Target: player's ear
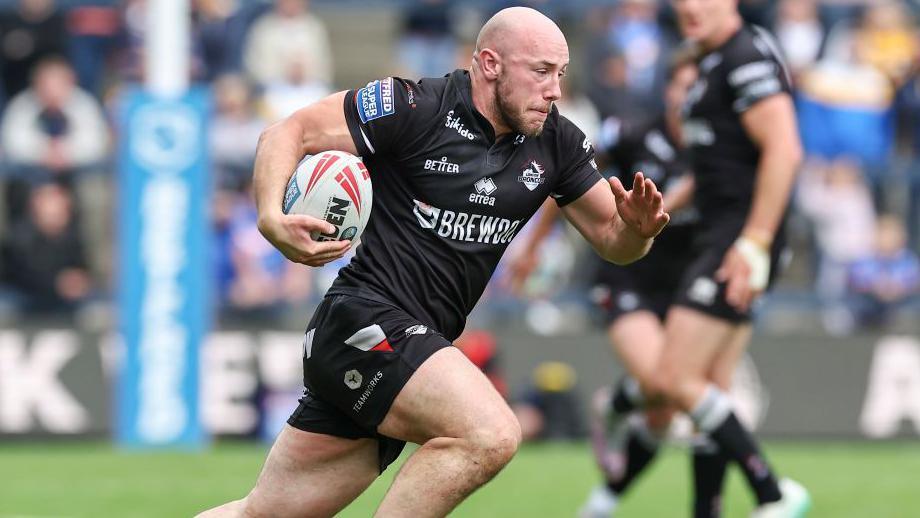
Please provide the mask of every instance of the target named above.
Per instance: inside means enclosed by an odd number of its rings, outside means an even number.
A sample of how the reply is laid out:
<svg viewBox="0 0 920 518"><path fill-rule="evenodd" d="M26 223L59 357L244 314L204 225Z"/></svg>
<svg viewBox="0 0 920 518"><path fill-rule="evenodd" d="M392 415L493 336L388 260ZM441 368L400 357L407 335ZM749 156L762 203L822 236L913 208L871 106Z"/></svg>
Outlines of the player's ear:
<svg viewBox="0 0 920 518"><path fill-rule="evenodd" d="M484 48L475 56L483 73L484 77L490 80L495 80L500 76L502 68L501 59L497 52L488 48Z"/></svg>

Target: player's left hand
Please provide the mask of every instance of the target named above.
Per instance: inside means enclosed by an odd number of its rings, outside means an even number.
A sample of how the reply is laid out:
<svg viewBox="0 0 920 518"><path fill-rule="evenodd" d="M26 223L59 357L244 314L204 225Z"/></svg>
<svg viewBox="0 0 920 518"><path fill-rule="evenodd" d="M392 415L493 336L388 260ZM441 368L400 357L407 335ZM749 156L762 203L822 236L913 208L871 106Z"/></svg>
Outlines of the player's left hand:
<svg viewBox="0 0 920 518"><path fill-rule="evenodd" d="M611 188L616 199L617 209L622 220L634 231L642 237L648 239L657 236L669 222L670 217L668 213L664 212L662 195L657 189L653 181L645 178L641 171L634 174L633 190L627 191L617 177L612 177L609 181Z"/></svg>
<svg viewBox="0 0 920 518"><path fill-rule="evenodd" d="M770 256L767 248L749 239L742 236L731 246L724 256L722 264L715 274L716 281L726 283L725 297L727 302L738 311L743 313L749 309L751 304L765 289L769 278Z"/></svg>

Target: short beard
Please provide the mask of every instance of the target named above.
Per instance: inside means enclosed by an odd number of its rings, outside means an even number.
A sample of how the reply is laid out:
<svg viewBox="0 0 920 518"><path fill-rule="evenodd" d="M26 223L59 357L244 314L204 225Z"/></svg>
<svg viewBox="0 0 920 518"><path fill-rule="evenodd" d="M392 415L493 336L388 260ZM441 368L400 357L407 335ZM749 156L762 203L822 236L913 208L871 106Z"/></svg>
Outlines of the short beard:
<svg viewBox="0 0 920 518"><path fill-rule="evenodd" d="M497 82L494 106L495 112L501 120L503 124L514 132L529 138L534 138L539 136L542 132L544 124L540 124L536 129L528 130L525 126L526 123L522 114L516 113L512 107L506 104L506 99L510 96L513 89L509 82L505 80L503 76L500 76Z"/></svg>

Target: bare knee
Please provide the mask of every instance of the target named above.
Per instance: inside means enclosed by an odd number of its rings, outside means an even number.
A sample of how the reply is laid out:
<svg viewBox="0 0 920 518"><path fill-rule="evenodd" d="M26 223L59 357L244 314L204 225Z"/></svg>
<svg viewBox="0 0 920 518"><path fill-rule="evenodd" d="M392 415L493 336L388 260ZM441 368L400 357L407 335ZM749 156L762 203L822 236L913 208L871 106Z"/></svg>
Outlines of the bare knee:
<svg viewBox="0 0 920 518"><path fill-rule="evenodd" d="M666 366L660 370L656 377L655 384L664 399L685 411L690 410L695 401L699 388L705 384L705 380L696 376L691 373L685 372L679 368L670 368Z"/></svg>
<svg viewBox="0 0 920 518"><path fill-rule="evenodd" d="M646 421L649 428L653 430L664 431L669 426L675 412L674 406L669 405L665 405L663 406L649 409L645 412L646 416Z"/></svg>
<svg viewBox="0 0 920 518"><path fill-rule="evenodd" d="M476 436L478 437L474 442L490 461L496 472L508 464L516 453L522 441L522 433L520 425L516 418L512 415L510 419L503 420L501 424L486 427Z"/></svg>
<svg viewBox="0 0 920 518"><path fill-rule="evenodd" d="M484 476L489 480L508 464L516 453L522 440L521 428L517 422L513 420L500 426L485 427L468 439L469 452Z"/></svg>
<svg viewBox="0 0 920 518"><path fill-rule="evenodd" d="M483 423L463 436L455 439L451 438L434 438L426 444L435 447L442 447L459 446L464 459L470 463L470 470L482 478L482 482L489 480L511 461L517 451L522 440L521 428L516 418L509 411L509 417Z"/></svg>

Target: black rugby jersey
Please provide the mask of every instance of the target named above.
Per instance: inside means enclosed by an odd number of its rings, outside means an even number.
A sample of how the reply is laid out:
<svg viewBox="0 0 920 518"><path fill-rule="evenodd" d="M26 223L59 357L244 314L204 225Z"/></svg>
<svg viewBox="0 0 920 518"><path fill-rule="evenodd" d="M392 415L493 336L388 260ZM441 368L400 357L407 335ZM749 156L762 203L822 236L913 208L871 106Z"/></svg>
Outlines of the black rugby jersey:
<svg viewBox="0 0 920 518"><path fill-rule="evenodd" d="M611 117L604 121L596 147L607 158L613 172L627 188L631 188L635 172L640 171L666 194L690 171L685 156L667 130L665 119L661 116L647 121L630 121ZM596 275L597 282L613 283L623 275L633 276L636 283L649 289L674 290L684 268L693 237L693 231L698 215L696 209L691 207L671 214L671 221L655 239L655 243L644 258L628 265L618 266L601 260Z"/></svg>
<svg viewBox="0 0 920 518"><path fill-rule="evenodd" d="M760 151L747 135L740 121L740 115L761 100L770 96L791 91L791 81L774 40L763 28L746 24L720 47L699 58L699 77L689 91L684 109L683 134L696 180L695 200L704 221L720 222L726 214L744 218L750 209Z"/></svg>
<svg viewBox="0 0 920 518"><path fill-rule="evenodd" d="M460 69L442 78L427 78L417 82L388 77L347 93L344 106L348 127L360 155L371 173L374 192L373 211L353 260L342 270L328 293L344 293L395 305L453 340L462 332L466 317L481 295L508 244L549 195L561 206L578 198L602 178L595 167L593 147L584 134L553 107L540 136L533 138L511 134L496 140L490 123L473 106L469 72Z"/></svg>

